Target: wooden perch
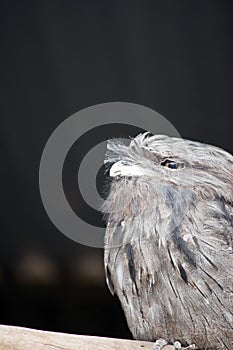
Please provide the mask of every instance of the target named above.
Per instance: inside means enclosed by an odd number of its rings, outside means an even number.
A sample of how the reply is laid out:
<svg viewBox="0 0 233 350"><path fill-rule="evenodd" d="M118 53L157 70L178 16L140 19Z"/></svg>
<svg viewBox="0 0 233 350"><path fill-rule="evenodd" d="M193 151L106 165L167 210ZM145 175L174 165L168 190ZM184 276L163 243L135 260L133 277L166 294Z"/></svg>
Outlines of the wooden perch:
<svg viewBox="0 0 233 350"><path fill-rule="evenodd" d="M44 331L12 326L0 325L0 350L153 350L153 343L149 342L138 341L118 339L100 337L77 335ZM174 350L173 346L168 345L162 349L165 350Z"/></svg>

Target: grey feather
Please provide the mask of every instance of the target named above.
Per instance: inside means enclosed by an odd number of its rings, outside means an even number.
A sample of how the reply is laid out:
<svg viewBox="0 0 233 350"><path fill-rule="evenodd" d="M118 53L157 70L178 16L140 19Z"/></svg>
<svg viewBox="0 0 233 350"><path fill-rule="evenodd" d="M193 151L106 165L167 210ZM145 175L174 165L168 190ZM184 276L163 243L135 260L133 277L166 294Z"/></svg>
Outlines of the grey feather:
<svg viewBox="0 0 233 350"><path fill-rule="evenodd" d="M115 140L109 140L105 163L119 164L119 172L115 166L110 192L102 210L107 213L108 219L105 238L105 261L106 277L111 291L116 293L120 300L130 329L135 339L154 340L165 337L170 343L178 340L184 345L195 343L199 349L233 349L233 167L233 156L222 149L197 142L160 135L152 136L140 134L127 145ZM181 164L177 169L166 167L172 161L171 167Z"/></svg>

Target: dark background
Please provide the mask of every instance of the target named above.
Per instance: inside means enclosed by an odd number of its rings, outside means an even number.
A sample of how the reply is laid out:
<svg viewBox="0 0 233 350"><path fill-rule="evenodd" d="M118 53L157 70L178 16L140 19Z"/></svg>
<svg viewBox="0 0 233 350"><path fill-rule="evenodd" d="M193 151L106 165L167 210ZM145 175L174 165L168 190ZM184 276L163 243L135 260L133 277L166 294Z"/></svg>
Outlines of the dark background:
<svg viewBox="0 0 233 350"><path fill-rule="evenodd" d="M61 122L74 113L86 107L104 102L119 101L136 103L152 108L167 118L183 137L213 143L233 153L232 130L232 67L233 59L232 36L232 22L233 6L231 0L149 1L50 1L44 0L18 1L2 1L0 13L1 19L1 80L0 108L1 112L1 224L0 247L0 323L58 331L119 337L130 337L117 297L112 297L105 284L101 250L82 246L68 239L53 226L44 210L39 192L38 172L41 155L46 142L53 131Z"/></svg>

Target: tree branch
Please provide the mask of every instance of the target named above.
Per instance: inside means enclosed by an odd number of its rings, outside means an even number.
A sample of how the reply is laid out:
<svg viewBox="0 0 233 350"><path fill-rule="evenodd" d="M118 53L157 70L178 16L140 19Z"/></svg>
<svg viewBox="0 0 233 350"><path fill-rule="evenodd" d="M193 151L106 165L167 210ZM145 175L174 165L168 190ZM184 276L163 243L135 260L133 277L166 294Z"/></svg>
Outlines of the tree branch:
<svg viewBox="0 0 233 350"><path fill-rule="evenodd" d="M138 341L119 339L100 337L77 335L44 331L12 326L0 325L0 349L3 350L72 350L147 350L153 350L153 343L149 342ZM162 350L174 350L173 346L168 345Z"/></svg>

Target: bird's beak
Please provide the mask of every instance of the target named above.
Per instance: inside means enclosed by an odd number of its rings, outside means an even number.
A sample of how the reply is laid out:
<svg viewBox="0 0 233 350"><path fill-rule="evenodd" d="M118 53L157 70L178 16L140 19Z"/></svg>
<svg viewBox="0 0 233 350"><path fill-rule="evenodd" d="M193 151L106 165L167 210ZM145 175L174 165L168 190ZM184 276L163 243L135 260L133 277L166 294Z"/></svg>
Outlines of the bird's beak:
<svg viewBox="0 0 233 350"><path fill-rule="evenodd" d="M142 168L136 165L128 165L124 162L123 161L119 161L115 163L114 163L110 169L109 175L111 176L109 177L122 177L126 176L127 177L136 176L140 176L145 175L145 174Z"/></svg>

